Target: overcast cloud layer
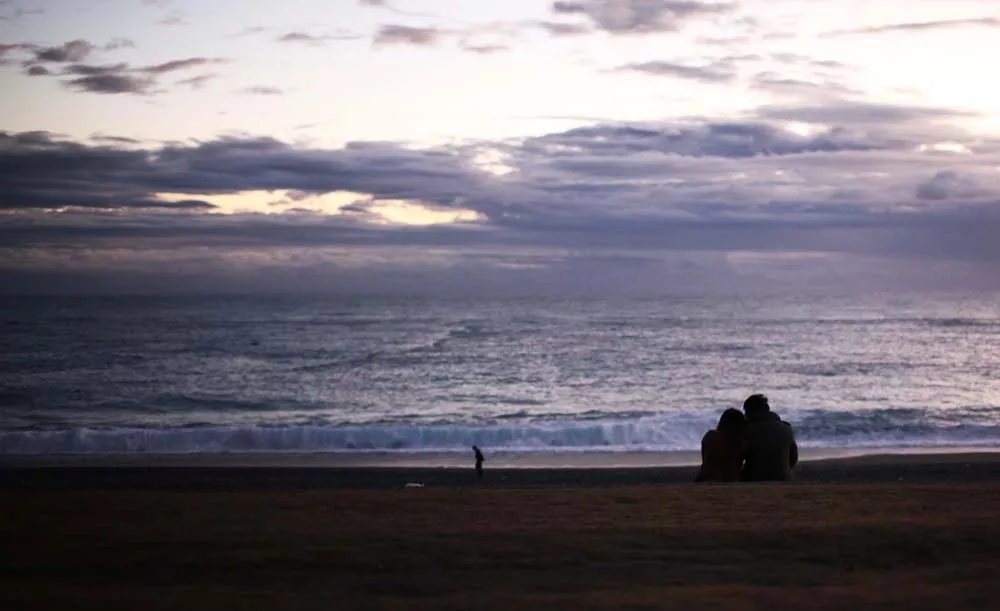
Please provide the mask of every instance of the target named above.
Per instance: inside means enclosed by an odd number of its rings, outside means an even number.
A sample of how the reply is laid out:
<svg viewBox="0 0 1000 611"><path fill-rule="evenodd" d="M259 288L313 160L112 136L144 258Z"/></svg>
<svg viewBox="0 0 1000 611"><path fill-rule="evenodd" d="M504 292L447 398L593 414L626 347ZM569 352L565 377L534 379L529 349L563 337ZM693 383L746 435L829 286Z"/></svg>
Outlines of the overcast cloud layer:
<svg viewBox="0 0 1000 611"><path fill-rule="evenodd" d="M818 14L815 2L695 2L660 0L590 0L579 2L516 2L494 9L461 9L452 2L359 2L323 22L320 2L289 2L289 23L262 25L253 9L221 37L201 3L119 1L80 3L96 15L76 22L54 2L3 2L0 47L0 74L17 107L0 131L0 270L4 292L316 291L346 293L636 294L1000 289L1000 106L1000 86L937 90L947 73L970 69L966 63L931 66L895 83L879 77L892 66L864 60L877 40L898 48L999 33L1000 20L991 2L871 1L875 22ZM112 32L102 19L110 9L136 16L134 29ZM955 51L953 61L988 52L981 46ZM62 41L31 33L66 31ZM170 49L155 41L190 40ZM354 62L343 75L332 62Z"/></svg>

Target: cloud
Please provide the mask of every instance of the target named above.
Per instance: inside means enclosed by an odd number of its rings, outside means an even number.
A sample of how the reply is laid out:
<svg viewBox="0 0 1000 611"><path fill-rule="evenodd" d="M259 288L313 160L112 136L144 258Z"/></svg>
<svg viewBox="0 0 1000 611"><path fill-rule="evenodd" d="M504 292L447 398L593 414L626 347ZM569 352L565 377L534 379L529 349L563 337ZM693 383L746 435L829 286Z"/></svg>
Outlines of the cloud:
<svg viewBox="0 0 1000 611"><path fill-rule="evenodd" d="M568 131L528 140L528 146L559 147L597 155L596 164L607 164L605 157L623 156L638 153L656 153L695 157L717 157L737 159L759 156L781 156L816 152L867 151L882 148L887 145L874 139L854 136L847 130L832 128L804 136L763 122L717 122L697 125L672 125L660 127L646 126L641 127L605 125L572 129Z"/></svg>
<svg viewBox="0 0 1000 611"><path fill-rule="evenodd" d="M104 145L94 146L58 139L48 134L32 132L0 135L0 173L7 188L1 206L28 208L72 205L98 207L122 201L154 201L156 193L220 194L251 190L294 190L320 194L339 190L372 192L384 198L423 197L448 202L457 197L455 181L461 182L469 178L456 157L439 151L416 152L392 145L375 143L351 144L342 149L327 151L295 148L270 138L244 139L225 138L192 146L167 146L153 151ZM434 181L444 181L435 187Z"/></svg>
<svg viewBox="0 0 1000 611"><path fill-rule="evenodd" d="M235 38L258 34L271 30L272 28L264 26L248 26L237 32L234 34L232 34L228 37Z"/></svg>
<svg viewBox="0 0 1000 611"><path fill-rule="evenodd" d="M444 29L435 27L415 27L389 24L381 26L372 39L374 46L403 45L429 47L438 45L446 40L454 40L458 50L485 55L510 50L525 30L536 28L535 22L519 22L499 21L479 24L467 24L462 27Z"/></svg>
<svg viewBox="0 0 1000 611"><path fill-rule="evenodd" d="M729 66L722 65L700 66L694 66L663 61L650 61L641 63L633 63L620 66L613 70L617 72L636 72L656 76L664 76L697 81L707 83L719 83L730 82L735 78L735 74Z"/></svg>
<svg viewBox="0 0 1000 611"><path fill-rule="evenodd" d="M105 72L86 75L66 81L67 86L86 92L104 94L146 94L151 93L154 83L151 79L133 76L129 74L112 72Z"/></svg>
<svg viewBox="0 0 1000 611"><path fill-rule="evenodd" d="M129 67L124 63L117 63L119 64L102 65L73 64L65 68L63 74L91 76L101 75L114 74L126 71Z"/></svg>
<svg viewBox="0 0 1000 611"><path fill-rule="evenodd" d="M86 92L105 94L146 94L152 92L155 82L150 76L135 74L129 71L127 64L123 63L108 65L71 64L64 69L63 74L77 76L64 82L68 86Z"/></svg>
<svg viewBox="0 0 1000 611"><path fill-rule="evenodd" d="M171 11L156 23L163 25L172 26L177 25L187 25L184 15L179 11Z"/></svg>
<svg viewBox="0 0 1000 611"><path fill-rule="evenodd" d="M377 45L397 45L430 46L437 44L441 39L443 32L433 27L416 27L397 25L383 25L372 40Z"/></svg>
<svg viewBox="0 0 1000 611"><path fill-rule="evenodd" d="M85 178L88 173L96 171L107 181L113 181L115 176L139 167L146 152L117 148L124 144L135 144L135 142L104 136L99 139L112 144L94 146L58 140L46 132L34 132L11 134L0 132L0 175L4 176L5 185L2 194L6 199L0 207L10 209L59 208L74 206L89 208L105 208L212 209L212 205L194 198L177 202L162 201L149 191L129 185L115 185L109 182L103 187ZM59 163L65 165L53 182L46 184L42 178L47 172L39 163ZM87 78L99 78L108 75L95 75Z"/></svg>
<svg viewBox="0 0 1000 611"><path fill-rule="evenodd" d="M821 117L841 120L836 126L786 127L787 116L815 118L815 107L767 109L741 120L596 124L513 142L482 142L417 149L387 142L353 142L335 149L294 145L269 138L229 138L154 146L106 139L87 144L36 132L0 135L0 200L9 212L0 218L0 252L53 248L90 257L116 249L138 249L165 262L206 248L217 254L197 264L226 278L221 262L227 255L313 262L340 278L360 279L343 271L345 257L365 257L358 269L395 280L422 258L434 259L417 277L458 283L467 276L445 272L461 261L479 261L466 271L471 282L517 287L517 280L569 290L574 278L614 278L614 271L636 270L635 283L654 282L665 273L673 281L737 282L747 278L724 275L725 261L753 256L763 267L788 270L784 262L808 255L802 269L820 274L831 265L858 270L891 269L886 277L934 279L929 270L988 269L1000 254L1000 244L988 237L1000 230L999 145L968 137L955 127L925 125L926 109L899 106L872 121L846 102ZM379 211L394 200L435 210L474 211L476 221L419 227L388 221ZM223 214L199 204L246 191L272 191L286 203L266 214ZM356 198L336 215L319 198L338 191ZM937 141L966 147L968 154L944 156L923 146ZM511 172L496 176L480 163L484 156L501 159ZM287 206L315 212L284 214ZM697 271L681 272L679 261Z"/></svg>
<svg viewBox="0 0 1000 611"><path fill-rule="evenodd" d="M277 39L278 42L303 42L313 44L325 41L323 36L316 36L300 32L291 32L280 36Z"/></svg>
<svg viewBox="0 0 1000 611"><path fill-rule="evenodd" d="M143 0L143 4L153 8L167 11L164 15L157 23L161 25L184 25L187 23L182 12L180 10L173 8L174 4L173 0Z"/></svg>
<svg viewBox="0 0 1000 611"><path fill-rule="evenodd" d="M552 9L555 13L563 15L579 15L589 18L595 27L613 34L643 34L676 31L687 21L696 18L726 13L735 9L735 5L730 3L715 3L680 0L585 0L577 2L558 1L553 3Z"/></svg>
<svg viewBox="0 0 1000 611"><path fill-rule="evenodd" d="M133 138L118 136L99 134L92 134L90 139L99 142L105 142L117 145L134 145L141 144L141 141Z"/></svg>
<svg viewBox="0 0 1000 611"><path fill-rule="evenodd" d="M363 38L363 36L357 34L343 33L336 34L316 35L296 31L287 33L277 37L276 40L283 43L299 43L311 45L319 45L326 42L352 40Z"/></svg>
<svg viewBox="0 0 1000 611"><path fill-rule="evenodd" d="M0 44L0 66L8 62L5 58L6 55L22 51L29 51L35 47L33 45L21 43L15 44Z"/></svg>
<svg viewBox="0 0 1000 611"><path fill-rule="evenodd" d="M800 99L807 99L814 98L831 100L859 94L859 91L828 79L820 78L814 81L797 78L792 78L777 72L760 72L752 77L752 85L755 89L764 90L780 95L784 95Z"/></svg>
<svg viewBox="0 0 1000 611"><path fill-rule="evenodd" d="M239 90L240 93L255 95L271 96L274 95L282 95L285 93L281 88L270 86L255 85L257 86L250 86Z"/></svg>
<svg viewBox="0 0 1000 611"><path fill-rule="evenodd" d="M837 61L831 60L820 60L801 54L782 52L784 53L774 53L768 56L773 61L797 65L803 65L815 68L834 69L843 69L848 67L847 65Z"/></svg>
<svg viewBox="0 0 1000 611"><path fill-rule="evenodd" d="M977 117L976 113L945 108L929 107L918 107L867 102L848 102L842 101L816 105L775 105L762 107L759 112L763 118L826 124L839 124L848 123L860 125L894 124Z"/></svg>
<svg viewBox="0 0 1000 611"><path fill-rule="evenodd" d="M828 37L836 37L856 35L881 34L895 32L908 32L958 28L965 27L977 27L1000 28L1000 18L992 17L983 18L944 20L924 22L915 22L891 24L887 25L853 29L838 30L825 33L821 36Z"/></svg>
<svg viewBox="0 0 1000 611"><path fill-rule="evenodd" d="M30 47L35 59L26 63L28 76L67 76L74 77L63 81L66 86L84 92L104 94L125 94L148 95L158 93L156 78L178 71L228 62L224 59L199 57L180 59L143 67L133 68L124 62L101 65L69 62L74 59L89 56L96 47L88 42L76 39L57 47ZM177 84L198 88L214 75L203 75L182 81ZM66 63L60 72L54 72L39 62ZM115 39L109 46L116 49L126 46L122 39Z"/></svg>
<svg viewBox="0 0 1000 611"><path fill-rule="evenodd" d="M444 29L433 27L414 27L398 25L383 25L373 37L373 46L403 45L429 47L434 46L446 40L453 40L459 50L482 55L486 55L509 50L525 29L535 26L521 22L494 22L482 24L470 25L459 28Z"/></svg>
<svg viewBox="0 0 1000 611"><path fill-rule="evenodd" d="M78 39L67 42L62 45L51 47L38 47L33 50L35 57L34 61L39 62L64 63L73 62L80 62L87 58L96 48L92 43L82 39Z"/></svg>
<svg viewBox="0 0 1000 611"><path fill-rule="evenodd" d="M953 171L939 171L930 179L918 185L916 189L916 195L918 199L926 201L939 201L961 199L975 199L983 196L997 198L998 193L987 189L983 189L974 176Z"/></svg>
<svg viewBox="0 0 1000 611"><path fill-rule="evenodd" d="M406 11L399 9L385 0L359 0L359 5L375 8L381 8L401 15L419 17L434 17L436 16L430 13Z"/></svg>
<svg viewBox="0 0 1000 611"><path fill-rule="evenodd" d="M46 10L41 8L31 9L27 9L23 7L11 6L11 10L8 12L4 12L0 13L0 21L16 23L29 16L45 14ZM4 10L5 5L11 5L11 2L0 2L0 10Z"/></svg>
<svg viewBox="0 0 1000 611"><path fill-rule="evenodd" d="M465 51L483 55L487 55L504 51L509 50L509 47L502 45L496 45L484 44L478 45L474 44L460 43L460 48Z"/></svg>
<svg viewBox="0 0 1000 611"><path fill-rule="evenodd" d="M104 51L112 51L127 48L135 48L136 46L135 42L129 39L123 38L114 38L102 47Z"/></svg>
<svg viewBox="0 0 1000 611"><path fill-rule="evenodd" d="M193 89L201 89L209 81L220 77L216 74L203 74L177 81L177 85L189 86Z"/></svg>
<svg viewBox="0 0 1000 611"><path fill-rule="evenodd" d="M226 63L226 60L219 58L213 58L196 57L177 60L174 60L159 64L145 67L139 70L151 74L159 75L170 72L208 65Z"/></svg>
<svg viewBox="0 0 1000 611"><path fill-rule="evenodd" d="M135 48L135 42L122 38L115 38L101 47L83 39L78 39L54 46L46 46L26 43L8 44L0 44L0 65L6 63L3 56L19 52L30 55L31 59L25 62L29 67L47 63L78 63L89 57L97 50L113 51L125 48ZM37 69L33 75L42 75Z"/></svg>
<svg viewBox="0 0 1000 611"><path fill-rule="evenodd" d="M572 36L583 35L591 33L591 29L587 25L565 22L543 21L539 21L535 24L552 36Z"/></svg>

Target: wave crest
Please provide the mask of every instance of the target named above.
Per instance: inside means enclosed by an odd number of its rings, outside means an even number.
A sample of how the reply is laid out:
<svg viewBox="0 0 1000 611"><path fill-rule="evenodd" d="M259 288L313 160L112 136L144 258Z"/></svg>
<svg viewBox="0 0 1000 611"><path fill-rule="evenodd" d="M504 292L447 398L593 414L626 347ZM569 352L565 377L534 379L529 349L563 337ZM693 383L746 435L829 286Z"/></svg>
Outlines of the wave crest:
<svg viewBox="0 0 1000 611"><path fill-rule="evenodd" d="M413 452L466 451L473 444L497 450L518 452L545 451L683 451L696 450L705 431L714 426L716 414L689 413L646 416L617 419L506 422L486 425L462 424L337 426L192 426L176 428L131 428L0 431L0 454L14 455L61 453L127 454L142 453L364 452L369 451ZM847 448L965 446L1000 446L1000 409L986 408L978 414L970 414L965 424L938 423L923 409L876 410L856 413L824 411L788 412L802 447Z"/></svg>

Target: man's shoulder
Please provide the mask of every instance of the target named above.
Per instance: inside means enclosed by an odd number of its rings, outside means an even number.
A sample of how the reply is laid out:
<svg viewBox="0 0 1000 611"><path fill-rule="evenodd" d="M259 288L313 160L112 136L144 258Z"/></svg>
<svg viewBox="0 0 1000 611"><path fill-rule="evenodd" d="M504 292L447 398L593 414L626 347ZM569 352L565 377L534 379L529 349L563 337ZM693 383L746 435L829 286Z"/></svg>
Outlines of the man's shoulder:
<svg viewBox="0 0 1000 611"><path fill-rule="evenodd" d="M794 430L792 424L777 417L772 418L747 421L746 426L747 431L760 431L763 435L765 431L776 432L774 431L787 432L794 435Z"/></svg>

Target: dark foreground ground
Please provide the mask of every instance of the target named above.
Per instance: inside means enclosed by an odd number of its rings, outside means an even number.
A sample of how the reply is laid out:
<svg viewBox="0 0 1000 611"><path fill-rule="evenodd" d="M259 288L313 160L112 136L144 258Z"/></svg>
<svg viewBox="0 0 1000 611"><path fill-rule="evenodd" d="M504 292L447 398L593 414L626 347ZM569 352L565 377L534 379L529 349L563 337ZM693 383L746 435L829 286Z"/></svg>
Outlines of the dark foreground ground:
<svg viewBox="0 0 1000 611"><path fill-rule="evenodd" d="M691 468L491 471L483 484L474 484L466 471L388 469L0 468L0 609L587 609L806 609L1000 609L1000 474L995 456L957 455L942 457L888 457L803 464L796 484L690 485ZM403 488L407 482L423 482L424 488Z"/></svg>

